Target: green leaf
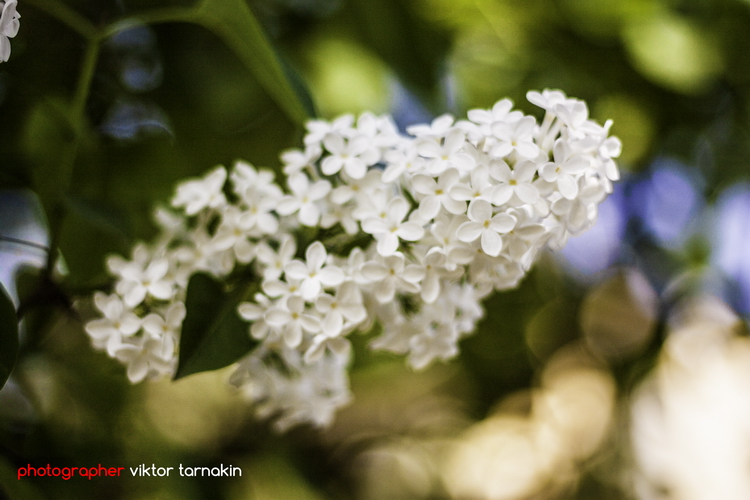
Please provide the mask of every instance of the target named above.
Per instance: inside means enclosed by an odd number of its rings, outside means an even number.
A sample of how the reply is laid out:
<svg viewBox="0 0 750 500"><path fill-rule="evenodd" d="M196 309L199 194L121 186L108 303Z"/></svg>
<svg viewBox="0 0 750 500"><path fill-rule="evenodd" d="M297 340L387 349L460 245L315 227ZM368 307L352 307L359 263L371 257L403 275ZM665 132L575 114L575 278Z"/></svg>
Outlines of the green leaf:
<svg viewBox="0 0 750 500"><path fill-rule="evenodd" d="M195 21L210 30L224 41L253 73L261 84L294 123L303 124L309 117L304 101L310 98L299 99L301 87L290 81L284 67L252 11L244 0L203 0L198 7L196 14Z"/></svg>
<svg viewBox="0 0 750 500"><path fill-rule="evenodd" d="M107 202L94 199L90 200L72 195L63 197L65 216L61 228L59 246L70 274L65 281L72 286L88 286L109 280L105 267L106 258L109 254L116 253L126 254L130 245L131 232L126 215L123 211Z"/></svg>
<svg viewBox="0 0 750 500"><path fill-rule="evenodd" d="M64 182L63 173L60 168L60 160L61 152L67 148L75 136L74 129L68 117L68 105L60 99L51 97L43 99L36 103L29 113L24 126L21 141L21 147L25 157L33 167L32 176L35 190L45 202L52 196L58 196Z"/></svg>
<svg viewBox="0 0 750 500"><path fill-rule="evenodd" d="M12 301L4 287L0 283L0 388L2 388L10 375L16 362L19 345L18 332L18 321L16 311Z"/></svg>
<svg viewBox="0 0 750 500"><path fill-rule="evenodd" d="M174 380L196 373L218 369L232 364L252 349L258 343L248 336L248 325L238 316L237 307L244 295L244 290L236 290L226 294L221 284L209 275L200 272L191 277L187 288L186 307L187 313L182 328L178 366Z"/></svg>

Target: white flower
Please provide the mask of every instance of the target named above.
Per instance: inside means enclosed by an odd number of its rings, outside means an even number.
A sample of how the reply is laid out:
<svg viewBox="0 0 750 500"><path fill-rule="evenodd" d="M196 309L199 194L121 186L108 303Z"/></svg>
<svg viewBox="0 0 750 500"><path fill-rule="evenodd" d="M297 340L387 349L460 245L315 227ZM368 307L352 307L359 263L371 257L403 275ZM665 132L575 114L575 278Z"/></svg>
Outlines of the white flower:
<svg viewBox="0 0 750 500"><path fill-rule="evenodd" d="M578 138L583 137L587 131L591 131L588 122L588 106L582 101L574 99L568 99L555 105L554 112L563 123L568 126L569 133L571 137Z"/></svg>
<svg viewBox="0 0 750 500"><path fill-rule="evenodd" d="M142 326L144 331L156 338L164 336L176 335L181 326L186 314L185 306L183 302L175 302L165 311L163 316L160 314L152 313L143 318Z"/></svg>
<svg viewBox="0 0 750 500"><path fill-rule="evenodd" d="M265 169L256 170L251 163L239 160L235 162L233 170L229 177L232 182L234 192L239 196L247 203L251 203L254 199L270 197L275 198L280 198L282 194L281 188L274 181L275 176L272 171Z"/></svg>
<svg viewBox="0 0 750 500"><path fill-rule="evenodd" d="M329 337L334 337L339 335L344 329L344 320L348 321L350 325L355 325L365 320L367 316L367 312L363 304L361 295L359 289L355 283L350 281L344 283L337 289L335 297L327 294L322 294L318 296L315 302L316 309L324 316L322 320L322 329L324 334Z"/></svg>
<svg viewBox="0 0 750 500"><path fill-rule="evenodd" d="M269 196L264 197L256 197L247 201L247 206L242 215L242 223L253 236L272 235L276 233L279 227L278 220L271 212L275 210L280 198Z"/></svg>
<svg viewBox="0 0 750 500"><path fill-rule="evenodd" d="M470 184L458 183L453 185L449 190L449 196L455 200L466 201L470 201L474 199L483 199L491 202L495 186L489 181L489 171L487 166L480 164L475 167L471 172L470 177Z"/></svg>
<svg viewBox="0 0 750 500"><path fill-rule="evenodd" d="M237 310L239 315L244 319L251 322L250 333L251 337L257 340L265 339L272 327L265 321L265 314L271 306L271 301L264 295L259 293L254 296L255 302L243 302L239 304Z"/></svg>
<svg viewBox="0 0 750 500"><path fill-rule="evenodd" d="M184 217L162 207L156 207L152 214L152 219L158 227L160 231L160 235L157 239L155 246L160 248L165 247L174 239L183 235L186 231L186 222Z"/></svg>
<svg viewBox="0 0 750 500"><path fill-rule="evenodd" d="M173 372L175 364L174 356L175 350L175 343L172 336L165 336L157 338L147 335L142 337L128 339L118 346L114 355L118 360L127 365L127 376L131 383L137 383L148 377L154 378L160 376L169 375Z"/></svg>
<svg viewBox="0 0 750 500"><path fill-rule="evenodd" d="M327 351L329 351L336 356L342 358L347 359L351 350L351 344L346 338L340 337L333 337L323 334L319 334L314 337L311 345L304 354L305 363L312 364L319 362Z"/></svg>
<svg viewBox="0 0 750 500"><path fill-rule="evenodd" d="M353 214L354 208L354 204L336 205L338 204L327 204L325 207L326 212L321 215L320 227L325 229L333 227L338 224L350 235L356 235L359 231L360 227Z"/></svg>
<svg viewBox="0 0 750 500"><path fill-rule="evenodd" d="M425 159L419 156L417 149L413 142L409 142L401 148L387 151L384 155L386 166L381 179L385 183L390 183L394 182L404 174L408 177L425 169L426 163Z"/></svg>
<svg viewBox="0 0 750 500"><path fill-rule="evenodd" d="M468 171L475 166L475 159L470 155L461 151L465 143L465 133L461 130L456 128L451 130L446 135L441 145L437 140L429 139L425 139L419 140L416 144L417 150L420 155L428 159L426 170L433 175L438 175L447 169L452 167L462 171Z"/></svg>
<svg viewBox="0 0 750 500"><path fill-rule="evenodd" d="M564 102L567 98L563 92L556 90L543 90L542 92L532 91L527 92L526 96L529 102L544 109L548 112L554 112L555 107L556 105Z"/></svg>
<svg viewBox="0 0 750 500"><path fill-rule="evenodd" d="M440 284L441 278L458 279L463 271L454 268L452 272L446 269L447 259L441 248L435 247L431 247L421 260L425 271L425 274L421 284L421 297L427 303L431 303L436 300L440 292L441 288Z"/></svg>
<svg viewBox="0 0 750 500"><path fill-rule="evenodd" d="M533 134L536 123L535 119L529 115L513 123L504 122L504 121L494 123L491 128L493 134L498 140L496 145L492 148L491 153L493 157L500 158L509 156L512 152L516 152L519 157L530 159L535 158L539 153L539 149L533 140Z"/></svg>
<svg viewBox="0 0 750 500"><path fill-rule="evenodd" d="M299 423L307 423L322 427L331 424L335 411L350 401L351 397L348 387L348 381L346 368L349 361L349 355L339 356L320 355L315 362L304 362L302 354L295 349L283 348L277 351L279 363L269 364L263 359L269 355L268 349L257 349L241 361L236 372L231 376L230 381L241 388L255 404L256 413L261 419L272 416L276 419L274 426L280 433Z"/></svg>
<svg viewBox="0 0 750 500"><path fill-rule="evenodd" d="M385 189L379 188L370 192L367 197L359 200L358 206L354 209L352 214L356 220L363 221L372 218L378 218L384 221L387 215L387 207L393 196L392 192L386 191Z"/></svg>
<svg viewBox="0 0 750 500"><path fill-rule="evenodd" d="M318 145L314 144L307 147L303 151L298 149L291 149L286 151L281 154L281 160L284 165L283 170L284 174L288 176L301 170L308 167L312 167L322 154L322 148Z"/></svg>
<svg viewBox="0 0 750 500"><path fill-rule="evenodd" d="M445 268L450 271L454 270L459 266L469 264L474 257L474 249L458 238L457 233L458 229L463 223L469 221L466 216L448 218L446 217L437 219L430 229L432 235L446 257Z"/></svg>
<svg viewBox="0 0 750 500"><path fill-rule="evenodd" d="M217 229L212 241L215 250L221 251L233 248L236 257L239 262L246 263L250 261L254 255L254 246L248 239L248 233L253 221L249 220L245 213L237 207L233 205L228 205L224 210L222 216L222 221Z"/></svg>
<svg viewBox="0 0 750 500"><path fill-rule="evenodd" d="M546 240L542 238L546 231L543 225L539 224L536 219L529 216L523 210L512 210L513 215L517 220L515 227L504 236L507 253L513 261L520 263L525 267L531 267L529 262L527 266L524 257L529 253L540 247L539 241L543 244Z"/></svg>
<svg viewBox="0 0 750 500"><path fill-rule="evenodd" d="M324 139L324 144L326 148L331 154L323 159L321 166L321 171L326 175L332 175L338 173L343 167L343 171L353 179L360 179L364 177L369 166L375 163L379 160L379 153L373 146L369 137L362 135L357 136L347 141L340 134L328 133Z"/></svg>
<svg viewBox="0 0 750 500"><path fill-rule="evenodd" d="M370 170L362 179L353 179L349 180L344 184L335 188L331 193L330 199L333 203L342 205L353 199L357 199L361 197L367 197L369 193L381 185L381 177L383 173L379 170Z"/></svg>
<svg viewBox="0 0 750 500"><path fill-rule="evenodd" d="M101 316L85 326L95 345L127 365L130 381L173 373L177 363L176 348L185 314L184 300L191 275L205 270L218 279L240 279L252 270L263 279L251 302L240 302L235 312L249 324L249 334L260 345L241 361L231 380L249 396L259 417L274 417L279 430L304 422L320 425L330 424L334 412L350 399L347 374L352 348L347 335L379 322L383 332L370 346L409 356L409 363L419 368L457 354L460 337L473 331L483 313L479 301L494 291L516 287L545 247L562 246L570 234L584 230L597 219L597 208L618 175L613 159L620 151L619 139L608 137L611 121L601 126L589 120L586 105L555 90L529 94L529 100L547 110L543 123L512 109L511 100L499 100L491 110L470 110L467 122L443 114L430 124L408 128L412 136L400 136L391 118L367 113L325 121L308 121L304 148L287 150L281 156L288 187L286 195L272 173L237 160L226 185L227 171L219 166L203 177L180 183L171 202L182 209L174 216L161 215L160 232L155 244L137 244L130 259L110 258L107 263L115 280L116 295L94 297ZM16 1L0 2L3 8L0 36L17 32ZM294 260L301 241L306 259Z"/></svg>
<svg viewBox="0 0 750 500"><path fill-rule="evenodd" d="M422 138L425 137L437 139L446 135L450 131L453 126L454 118L451 114L444 114L435 118L434 118L430 125L420 124L409 126L406 132L413 136Z"/></svg>
<svg viewBox="0 0 750 500"><path fill-rule="evenodd" d="M175 281L187 283L190 274L196 271L206 271L217 276L221 276L229 272L235 264L233 252L229 249L222 251L216 249L213 238L208 235L206 225L199 225L184 238L190 243L177 248L171 253L172 259L180 264L181 272L176 275Z"/></svg>
<svg viewBox="0 0 750 500"><path fill-rule="evenodd" d="M129 307L134 307L141 303L147 295L164 300L171 298L174 292L173 287L173 283L166 277L169 270L169 260L165 258L159 258L149 263L145 269L135 262L129 263L122 271L123 280L121 289L125 304Z"/></svg>
<svg viewBox="0 0 750 500"><path fill-rule="evenodd" d="M300 295L301 291L300 290L302 280L298 279L293 279L287 276L285 280L270 280L262 282L262 290L268 297L285 299L292 295Z"/></svg>
<svg viewBox="0 0 750 500"><path fill-rule="evenodd" d="M415 175L412 179L412 183L415 191L424 196L419 205L419 214L422 219L427 220L433 219L437 215L442 204L450 213L455 214L465 213L466 207L466 202L457 200L449 196L449 191L459 180L459 173L455 168L450 168L441 173L436 183L433 177L420 174Z"/></svg>
<svg viewBox="0 0 750 500"><path fill-rule="evenodd" d="M470 121L478 125L478 132L483 136L492 136L491 126L495 123L502 122L513 123L522 118L523 114L519 111L511 111L513 104L510 99L502 99L494 104L492 110L477 109L469 110L467 116Z"/></svg>
<svg viewBox="0 0 750 500"><path fill-rule="evenodd" d="M101 292L96 292L94 296L95 305L105 317L101 319L96 319L88 322L85 327L86 332L91 336L95 346L99 348L106 348L110 353L115 352L110 350L111 346L119 345L122 336L129 337L136 333L141 327L141 319L131 310L126 308L118 295L112 295L108 296Z"/></svg>
<svg viewBox="0 0 750 500"><path fill-rule="evenodd" d="M335 119L332 123L324 120L311 120L306 123L306 128L308 131L304 139L305 146L318 146L323 140L326 135L330 133L338 133L345 136L349 136L353 131L352 126L355 118L349 113Z"/></svg>
<svg viewBox="0 0 750 500"><path fill-rule="evenodd" d="M498 256L503 246L502 238L499 233L506 233L512 230L516 223L516 219L505 213L500 213L494 216L493 215L492 205L484 200L478 199L471 202L468 209L468 216L470 221L462 223L457 230L457 236L459 240L466 242L472 242L478 239L481 239L481 248L488 255L494 257Z"/></svg>
<svg viewBox="0 0 750 500"><path fill-rule="evenodd" d="M362 274L369 280L374 283L374 295L381 304L390 301L394 298L396 291L401 291L412 294L420 292L419 283L424 276L424 268L413 264L406 266L404 256L400 251L385 257L380 257L376 260L366 262L362 267Z"/></svg>
<svg viewBox="0 0 750 500"><path fill-rule="evenodd" d="M281 198L278 203L276 210L280 215L290 215L299 211L298 217L300 223L306 226L316 226L320 218L320 209L315 203L324 198L331 189L331 184L326 180L321 180L311 184L309 178L303 173L299 172L288 177L287 183L292 193Z"/></svg>
<svg viewBox="0 0 750 500"><path fill-rule="evenodd" d="M468 333L474 331L476 322L484 317L484 311L479 300L480 297L475 287L468 283L459 284L453 283L447 286L444 295L447 301L455 307L457 312L455 320L455 325L459 332L464 333Z"/></svg>
<svg viewBox="0 0 750 500"><path fill-rule="evenodd" d="M457 342L458 336L456 330L449 324L441 324L435 325L428 321L422 321L414 328L418 333L410 338L409 346L410 350L408 359L411 366L417 370L421 370L427 367L433 360L438 359L446 360L458 355L458 349Z"/></svg>
<svg viewBox="0 0 750 500"><path fill-rule="evenodd" d="M278 305L269 309L264 316L266 322L273 327L280 330L287 345L292 348L297 347L301 343L303 336L303 331L311 333L318 333L321 329L320 319L310 314L305 312L305 301L299 296L292 295L287 298L285 305Z"/></svg>
<svg viewBox="0 0 750 500"><path fill-rule="evenodd" d="M178 185L175 196L172 200L172 206L177 207L185 207L185 213L190 216L194 215L205 208L217 208L226 204L226 199L222 190L227 177L227 171L222 165L209 172L203 179L186 181Z"/></svg>
<svg viewBox="0 0 750 500"><path fill-rule="evenodd" d="M399 239L410 241L415 241L421 238L424 234L424 228L419 224L411 221L403 222L404 217L406 216L409 208L408 203L402 197L396 197L391 200L387 206L385 219L375 218L369 218L362 222L362 228L364 232L371 234L378 240L377 246L377 250L380 255L385 256L392 255L397 251L399 244Z"/></svg>
<svg viewBox="0 0 750 500"><path fill-rule="evenodd" d="M490 176L500 182L494 189L492 197L492 203L497 206L510 202L515 205L512 199L514 193L521 203L535 204L539 198L539 193L536 187L532 185L537 169L536 164L532 161L524 160L516 164L513 170L509 168L508 164L501 160L495 160L491 162L490 171Z"/></svg>
<svg viewBox="0 0 750 500"><path fill-rule="evenodd" d="M590 164L589 160L583 156L571 153L568 143L560 138L555 144L553 151L554 153L554 162L549 162L543 165L539 170L539 174L545 181L556 183L559 191L564 197L573 200L578 194L577 176L583 172Z"/></svg>
<svg viewBox="0 0 750 500"><path fill-rule="evenodd" d="M7 62L10 56L11 48L9 38L15 37L18 32L20 25L19 20L21 16L17 12L17 0L6 0L2 8L2 13L0 16L0 62Z"/></svg>
<svg viewBox="0 0 750 500"><path fill-rule="evenodd" d="M265 241L259 243L256 249L256 256L257 262L261 264L262 273L265 280L274 280L280 277L287 263L290 262L296 253L296 243L293 237L288 234L282 234L278 247L278 251L274 251Z"/></svg>
<svg viewBox="0 0 750 500"><path fill-rule="evenodd" d="M288 263L284 269L287 277L297 280L301 280L300 291L302 297L308 301L314 300L318 295L323 287L329 287L338 285L342 283L345 277L344 273L339 267L332 265L325 265L327 254L325 248L321 242L317 241L309 246L306 251L306 263L299 260L294 260Z"/></svg>
<svg viewBox="0 0 750 500"><path fill-rule="evenodd" d="M355 247L350 253L346 260L346 262L342 264L346 277L346 281L352 281L358 285L364 285L369 283L368 279L361 274L361 269L366 260L364 251L359 247Z"/></svg>

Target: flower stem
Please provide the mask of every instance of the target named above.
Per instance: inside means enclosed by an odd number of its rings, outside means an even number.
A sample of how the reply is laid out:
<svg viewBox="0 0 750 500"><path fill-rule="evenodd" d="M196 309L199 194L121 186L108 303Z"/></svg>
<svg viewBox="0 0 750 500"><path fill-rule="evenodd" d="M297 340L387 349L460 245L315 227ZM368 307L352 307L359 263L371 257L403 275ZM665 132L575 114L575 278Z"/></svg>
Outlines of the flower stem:
<svg viewBox="0 0 750 500"><path fill-rule="evenodd" d="M47 272L51 273L55 263L60 237L61 227L66 211L63 200L64 194L71 184L75 162L87 122L85 114L86 106L99 55L100 45L99 39L95 37L89 39L84 55L74 96L70 106L69 119L73 129L73 136L68 146L62 154L59 169L59 183L51 212L48 214L51 232L50 250L48 254L47 265Z"/></svg>

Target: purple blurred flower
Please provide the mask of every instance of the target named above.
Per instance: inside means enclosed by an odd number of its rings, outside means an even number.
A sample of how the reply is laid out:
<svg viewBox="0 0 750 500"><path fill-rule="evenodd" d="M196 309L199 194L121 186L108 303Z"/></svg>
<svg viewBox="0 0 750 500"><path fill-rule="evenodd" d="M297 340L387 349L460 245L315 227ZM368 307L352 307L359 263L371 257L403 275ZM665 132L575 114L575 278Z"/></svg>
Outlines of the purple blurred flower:
<svg viewBox="0 0 750 500"><path fill-rule="evenodd" d="M614 192L599 205L597 222L593 227L579 236L571 237L561 253L568 265L575 271L585 276L594 274L611 266L619 258L627 219L626 217L624 187L623 183L617 183L614 188Z"/></svg>
<svg viewBox="0 0 750 500"><path fill-rule="evenodd" d="M730 298L732 304L743 313L750 313L750 246L750 192L750 184L736 184L727 189L720 197L716 205L716 216L713 228L715 232L713 239L714 249L712 253L712 263L734 281L737 287L735 296Z"/></svg>
<svg viewBox="0 0 750 500"><path fill-rule="evenodd" d="M652 165L650 175L633 186L629 202L633 214L639 217L646 231L653 236L659 245L668 249L674 249L682 246L693 231L692 224L704 204L698 189L699 181L688 174L687 167L674 159L659 159Z"/></svg>

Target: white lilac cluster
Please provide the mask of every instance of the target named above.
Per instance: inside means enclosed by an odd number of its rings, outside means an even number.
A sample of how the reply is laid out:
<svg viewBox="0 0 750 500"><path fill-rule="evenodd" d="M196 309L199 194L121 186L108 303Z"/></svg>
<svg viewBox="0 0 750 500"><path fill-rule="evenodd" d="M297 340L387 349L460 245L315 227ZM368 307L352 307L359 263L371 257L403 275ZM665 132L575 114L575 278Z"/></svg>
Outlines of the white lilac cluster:
<svg viewBox="0 0 750 500"><path fill-rule="evenodd" d="M138 244L130 261L112 256L107 263L116 280L115 294L97 293L94 301L104 317L86 324L95 345L127 365L130 381L174 373L188 279L194 272L205 272L219 278L237 275L238 269L254 273L258 293L238 306L238 314L249 323L249 333L260 345L238 363L232 382L246 390L262 416L276 416L282 429L300 422L329 423L335 410L350 399L346 371L350 356L349 333L379 324L382 332L370 346L405 355L415 369L457 355L459 338L473 331L483 312L479 301L493 291L515 287L544 247L560 248L571 234L579 233L595 223L598 205L611 190L619 172L612 158L620 153L620 140L609 136L610 121L602 126L589 119L587 105L558 91L528 92L528 100L546 111L542 124L514 109L509 99L500 100L491 110L469 110L468 120L455 121L450 114L408 129L409 136L399 134L390 117L369 114L308 122L303 148L282 153L285 189L275 182L274 173L238 160L230 172L220 165L202 178L180 183L171 205L180 212L157 211L161 235L152 245Z"/></svg>
<svg viewBox="0 0 750 500"><path fill-rule="evenodd" d="M9 59L11 51L10 38L15 37L18 32L20 25L20 16L17 12L17 0L6 0L0 3L0 62L5 62Z"/></svg>

